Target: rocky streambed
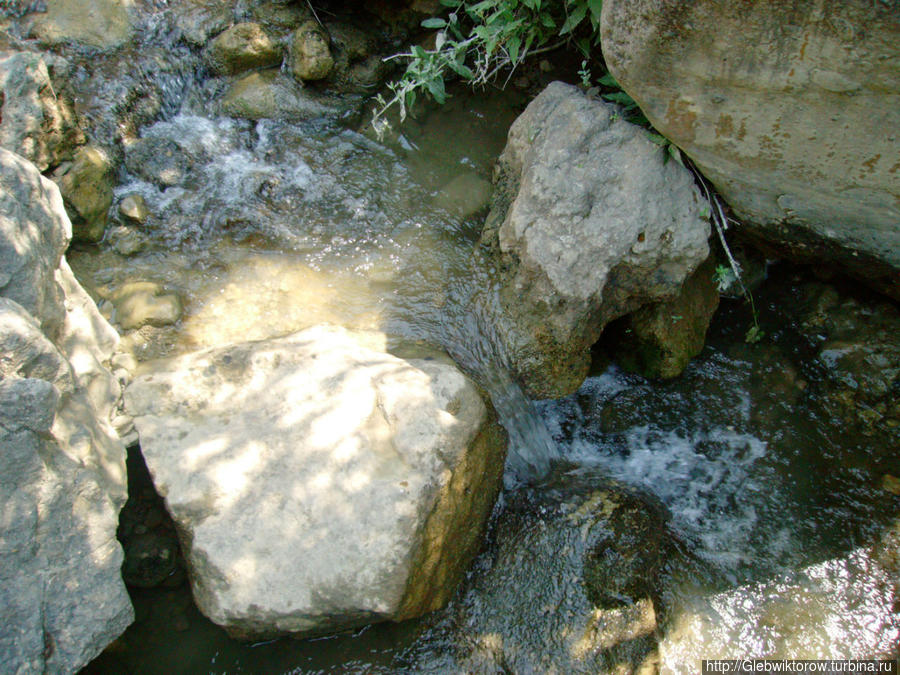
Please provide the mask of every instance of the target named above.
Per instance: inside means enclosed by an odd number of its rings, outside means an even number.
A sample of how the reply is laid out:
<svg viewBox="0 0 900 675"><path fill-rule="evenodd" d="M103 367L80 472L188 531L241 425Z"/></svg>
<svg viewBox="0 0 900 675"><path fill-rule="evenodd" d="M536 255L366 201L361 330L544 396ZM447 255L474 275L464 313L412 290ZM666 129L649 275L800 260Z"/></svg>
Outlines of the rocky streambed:
<svg viewBox="0 0 900 675"><path fill-rule="evenodd" d="M366 126L362 104L388 73L382 57L412 38L428 9L422 2L357 10L333 3L323 18L310 5L189 3L176 7L90 2L104 28L84 25L65 1L12 13L3 23L2 212L4 283L3 437L8 473L2 549L11 612L1 662L20 672L447 672L690 672L701 657L896 658L900 634L898 596L900 314L895 303L824 269L811 271L767 259L748 244L739 254L746 283L753 284L764 340L748 344L749 308L725 290L707 202L693 175L610 104L558 81L552 62L528 69L507 93L473 94L457 88L445 108L427 108L383 139Z"/></svg>

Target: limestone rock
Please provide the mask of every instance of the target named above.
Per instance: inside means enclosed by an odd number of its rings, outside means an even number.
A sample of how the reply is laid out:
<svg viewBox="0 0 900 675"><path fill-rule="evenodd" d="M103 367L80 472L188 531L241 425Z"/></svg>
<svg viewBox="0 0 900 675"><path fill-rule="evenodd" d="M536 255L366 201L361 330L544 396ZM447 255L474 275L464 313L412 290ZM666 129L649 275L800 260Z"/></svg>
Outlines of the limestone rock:
<svg viewBox="0 0 900 675"><path fill-rule="evenodd" d="M72 275L62 255L72 234L58 188L25 159L0 149L0 250L7 283L0 298L0 469L0 605L5 609L0 630L0 671L28 673L74 673L89 662L125 629L134 616L119 572L124 555L116 539L117 513L125 500L125 451L110 423L120 396L117 382L105 367L118 338Z"/></svg>
<svg viewBox="0 0 900 675"><path fill-rule="evenodd" d="M2 106L0 114L0 145L32 161L42 172L66 159L71 159L76 146L84 142L84 136L79 128L76 115L69 101L54 90L45 60L41 55L27 52L17 52L0 59L0 87Z"/></svg>
<svg viewBox="0 0 900 675"><path fill-rule="evenodd" d="M181 317L183 309L181 301L177 294L165 292L162 286L153 282L139 281L126 284L115 292L112 298L116 310L115 321L125 330L132 330L146 325L157 326L163 326L176 323Z"/></svg>
<svg viewBox="0 0 900 675"><path fill-rule="evenodd" d="M102 50L111 50L120 46L130 39L133 29L127 7L131 4L125 0L46 0L46 13L37 13L33 15L32 34L45 44L52 45L74 42Z"/></svg>
<svg viewBox="0 0 900 675"><path fill-rule="evenodd" d="M673 378L681 374L687 366L690 359L698 355L703 348L708 327L719 302L719 294L713 281L714 261L711 257L687 279L678 295L672 300L644 307L622 320L616 331L614 350L616 361L628 369L653 378Z"/></svg>
<svg viewBox="0 0 900 675"><path fill-rule="evenodd" d="M190 159L175 142L169 139L150 136L139 139L125 146L125 166L130 173L154 184L163 189L179 184L191 167Z"/></svg>
<svg viewBox="0 0 900 675"><path fill-rule="evenodd" d="M53 275L71 238L71 227L58 189L51 181L41 176L36 167L14 153L0 148L0 295L15 301L36 317L40 317L43 330L53 338L58 333L64 319L63 294Z"/></svg>
<svg viewBox="0 0 900 675"><path fill-rule="evenodd" d="M232 84L221 100L221 108L224 114L234 117L255 120L267 118L310 119L336 112L334 107L318 102L289 78L274 70L252 73L241 78Z"/></svg>
<svg viewBox="0 0 900 675"><path fill-rule="evenodd" d="M621 119L615 107L583 95L577 88L556 82L548 86L513 124L496 173L494 205L486 223L483 240L497 250L501 274L500 299L507 316L502 336L513 367L529 393L535 397L558 397L574 392L588 373L590 348L607 323L646 304L674 297L686 277L708 256L709 223L702 214L704 203L689 172L676 162L664 162L664 152L647 137L645 131Z"/></svg>
<svg viewBox="0 0 900 675"><path fill-rule="evenodd" d="M330 41L328 35L316 21L308 21L295 31L292 42L291 55L291 70L295 78L301 81L325 79L330 73L335 64L330 49Z"/></svg>
<svg viewBox="0 0 900 675"><path fill-rule="evenodd" d="M53 176L57 181L72 222L74 240L96 242L102 239L107 224L108 212L113 200L113 180L111 163L106 153L100 147L86 146L79 149L72 163L61 167Z"/></svg>
<svg viewBox="0 0 900 675"><path fill-rule="evenodd" d="M900 298L900 139L900 14L895 3L860 0L824 4L810 0L788 3L772 0L736 5L708 0L686 3L669 0L610 0L602 6L602 42L605 61L620 84L636 100L652 124L690 156L757 237L779 244L779 251L810 262L835 261L896 298Z"/></svg>
<svg viewBox="0 0 900 675"><path fill-rule="evenodd" d="M234 25L210 42L205 52L205 58L211 69L218 74L234 74L256 68L262 68L280 65L282 58L282 47L269 37L258 23L246 22Z"/></svg>
<svg viewBox="0 0 900 675"><path fill-rule="evenodd" d="M137 193L126 195L119 204L119 215L124 219L139 224L144 224L149 216L149 210L146 204L144 197Z"/></svg>
<svg viewBox="0 0 900 675"><path fill-rule="evenodd" d="M197 605L208 616L237 636L326 633L379 620L411 618L436 609L448 600L478 546L501 481L505 438L474 386L453 366L428 360L405 361L384 353L369 336L318 326L283 338L213 349L174 359L139 377L126 390L127 410L134 415L148 469L179 529Z"/></svg>

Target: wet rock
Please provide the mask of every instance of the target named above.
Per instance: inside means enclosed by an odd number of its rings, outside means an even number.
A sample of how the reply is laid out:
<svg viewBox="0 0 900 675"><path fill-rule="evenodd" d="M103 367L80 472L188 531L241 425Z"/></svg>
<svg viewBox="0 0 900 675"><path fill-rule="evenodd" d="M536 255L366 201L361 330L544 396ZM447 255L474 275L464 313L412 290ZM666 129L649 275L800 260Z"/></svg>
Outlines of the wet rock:
<svg viewBox="0 0 900 675"><path fill-rule="evenodd" d="M467 218L487 208L490 201L492 190L491 183L475 173L470 172L461 174L453 179L442 188L435 199L435 205L459 218Z"/></svg>
<svg viewBox="0 0 900 675"><path fill-rule="evenodd" d="M656 614L653 598L665 533L665 515L662 507L597 474L585 471L582 475L558 473L542 485L512 492L493 530L488 549L478 562L471 586L458 601L453 615L438 627L438 636L453 645L457 660L447 672L637 673L656 661Z"/></svg>
<svg viewBox="0 0 900 675"><path fill-rule="evenodd" d="M176 323L181 317L183 309L181 301L176 293L167 293L161 285L151 282L139 281L125 284L113 294L112 299L116 309L115 320L124 330L131 330L145 326L164 326Z"/></svg>
<svg viewBox="0 0 900 675"><path fill-rule="evenodd" d="M145 533L130 537L125 547L125 560L122 570L123 580L130 586L141 588L150 588L158 586L175 573L177 569L178 551L178 542L174 536L165 536L154 533Z"/></svg>
<svg viewBox="0 0 900 675"><path fill-rule="evenodd" d="M494 202L481 239L495 252L502 277L500 296L507 318L501 330L514 369L530 395L541 398L559 397L574 392L585 378L590 364L589 350L607 323L646 304L674 298L684 281L708 255L709 224L703 216L703 201L689 172L677 163L664 161L664 154L641 129L623 120L615 107L587 97L576 88L557 82L548 86L513 124L496 173Z"/></svg>
<svg viewBox="0 0 900 675"><path fill-rule="evenodd" d="M384 353L371 336L320 326L279 339L223 347L176 358L135 379L126 392L127 409L134 414L144 457L179 531L199 609L238 636L330 632L379 620L411 618L438 608L449 599L478 546L501 481L505 438L475 387L454 367L434 361L405 361Z"/></svg>
<svg viewBox="0 0 900 675"><path fill-rule="evenodd" d="M896 298L900 298L900 183L897 179L897 136L892 130L900 128L900 51L896 3L855 0L823 6L811 0L791 4L769 0L736 8L711 1L675 4L662 0L616 0L604 3L601 28L604 58L615 78L635 100L655 127L688 154L745 222L740 226L766 241L777 243L781 253L819 265L832 260ZM712 33L719 38L713 43L703 37Z"/></svg>
<svg viewBox="0 0 900 675"><path fill-rule="evenodd" d="M882 479L881 486L882 489L895 495L900 496L900 478L898 478L889 474L885 474Z"/></svg>
<svg viewBox="0 0 900 675"><path fill-rule="evenodd" d="M291 71L296 79L301 81L325 79L330 73L334 65L334 60L331 54L329 36L321 26L315 21L308 21L295 31L292 41L291 50Z"/></svg>
<svg viewBox="0 0 900 675"><path fill-rule="evenodd" d="M2 107L0 114L0 146L19 154L35 164L42 171L58 165L64 160L72 158L76 146L84 143L84 135L78 127L78 120L71 104L64 96L58 95L51 81L47 65L41 54L18 52L0 59L0 87Z"/></svg>
<svg viewBox="0 0 900 675"><path fill-rule="evenodd" d="M104 149L92 146L86 146L78 150L72 163L61 166L53 175L58 184L72 221L73 237L76 241L95 242L102 240L107 224L108 212L113 200L113 186L112 165Z"/></svg>
<svg viewBox="0 0 900 675"><path fill-rule="evenodd" d="M313 17L308 5L291 2L286 3L273 0L269 1L255 2L250 9L251 14L256 21L275 30L292 30Z"/></svg>
<svg viewBox="0 0 900 675"><path fill-rule="evenodd" d="M115 538L118 512L125 500L124 450L110 424L120 392L104 364L110 356L116 337L72 275L62 255L72 234L58 188L25 159L0 149L0 218L2 267L8 278L0 299L0 443L0 501L4 526L0 536L0 602L5 612L0 631L0 671L9 672L72 673L82 668L120 634L134 617L120 574L122 552Z"/></svg>
<svg viewBox="0 0 900 675"><path fill-rule="evenodd" d="M231 75L257 68L263 68L280 65L282 60L282 47L269 36L258 23L247 22L234 25L211 41L205 51L205 58L213 73Z"/></svg>
<svg viewBox="0 0 900 675"><path fill-rule="evenodd" d="M142 195L136 193L128 195L122 199L119 205L119 214L123 219L140 225L144 224L149 216L149 210Z"/></svg>
<svg viewBox="0 0 900 675"><path fill-rule="evenodd" d="M336 109L332 106L321 103L313 98L294 82L276 70L251 73L238 80L230 87L221 100L221 108L224 114L234 117L256 120L265 118L310 119L334 113Z"/></svg>
<svg viewBox="0 0 900 675"><path fill-rule="evenodd" d="M177 25L181 31L183 39L189 44L195 47L202 47L207 44L211 37L220 33L227 29L232 21L233 9L232 3L219 0L189 0L175 15Z"/></svg>
<svg viewBox="0 0 900 675"><path fill-rule="evenodd" d="M147 240L143 235L132 228L120 226L118 226L110 230L107 238L110 244L116 252L123 256L129 257L135 255L144 249L147 244Z"/></svg>
<svg viewBox="0 0 900 675"><path fill-rule="evenodd" d="M129 3L124 0L46 0L46 12L33 14L31 32L43 44L53 46L72 42L103 50L112 50L129 40L133 32L128 10Z"/></svg>
<svg viewBox="0 0 900 675"><path fill-rule="evenodd" d="M153 183L163 189L176 185L182 182L191 165L190 160L177 144L170 139L154 137L144 137L125 146L125 165L130 173Z"/></svg>
<svg viewBox="0 0 900 675"><path fill-rule="evenodd" d="M719 302L719 294L713 281L714 261L711 257L687 279L676 297L672 300L643 307L617 324L613 338L615 360L625 368L652 378L670 378L679 376L687 366L690 359L698 355L703 348L708 327Z"/></svg>

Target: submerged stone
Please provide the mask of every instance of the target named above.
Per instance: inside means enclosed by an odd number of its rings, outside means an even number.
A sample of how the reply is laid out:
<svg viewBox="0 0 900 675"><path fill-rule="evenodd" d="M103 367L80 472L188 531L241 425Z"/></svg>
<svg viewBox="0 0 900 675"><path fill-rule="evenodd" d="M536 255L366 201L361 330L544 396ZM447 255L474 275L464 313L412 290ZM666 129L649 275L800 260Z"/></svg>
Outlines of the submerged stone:
<svg viewBox="0 0 900 675"><path fill-rule="evenodd" d="M398 359L371 344L371 336L318 326L283 338L218 348L174 359L137 378L126 390L127 409L134 415L148 469L180 532L196 602L203 612L234 635L321 634L386 619L403 620L434 610L446 603L478 547L501 481L505 438L473 384L454 367L435 361Z"/></svg>
<svg viewBox="0 0 900 675"><path fill-rule="evenodd" d="M126 284L115 293L112 299L116 309L116 321L121 328L128 330L139 328L146 325L155 326L163 326L176 323L181 317L183 310L181 301L177 294L168 292L160 285L152 282L139 281Z"/></svg>
<svg viewBox="0 0 900 675"><path fill-rule="evenodd" d="M293 119L311 119L335 112L335 108L316 101L295 82L284 76L277 69L259 72L254 72L235 81L222 97L220 105L223 113L233 117L255 120L270 118Z"/></svg>

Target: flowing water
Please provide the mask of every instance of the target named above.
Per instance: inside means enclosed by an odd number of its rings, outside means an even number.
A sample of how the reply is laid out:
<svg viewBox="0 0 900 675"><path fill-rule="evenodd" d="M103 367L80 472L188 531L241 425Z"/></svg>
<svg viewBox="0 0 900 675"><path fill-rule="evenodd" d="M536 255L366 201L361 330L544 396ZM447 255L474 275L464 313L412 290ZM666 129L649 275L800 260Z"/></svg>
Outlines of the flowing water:
<svg viewBox="0 0 900 675"><path fill-rule="evenodd" d="M533 404L511 378L495 332L496 284L477 247L494 160L504 146L506 129L526 102L515 94L456 95L444 109L426 111L389 142L380 142L345 117L294 123L270 120L251 123L208 113L217 86L196 79L196 56L174 50L163 58L140 60L139 76L166 85L159 119L140 128L141 141L175 164L181 178L163 189L140 170L123 174L115 198L141 194L153 215L138 231L145 244L137 254L124 257L107 247L74 249L69 255L74 271L115 321L114 292L130 281L153 281L181 297L185 314L176 326L141 329L124 340L139 362L228 342L277 336L325 322L384 333L388 350L404 357L445 352L488 391L509 434L508 499L524 479L537 483L554 462L596 471L654 496L671 514L668 530L675 547L659 574L659 663L667 672L694 672L698 659L731 656L808 657L896 656L900 635L896 568L884 563L900 524L898 499L878 486L884 474L900 475L893 436L866 437L825 412L819 399L821 378L787 332L775 330L764 345L745 346L734 326L744 320L740 308L725 308L712 331L711 343L680 380L657 384L611 367L598 372L571 398ZM195 610L185 587L132 591L139 621L85 672L193 673L466 672L460 654L484 636L478 621L491 597L477 581L496 565L492 542L502 540L502 519L452 608L421 621L370 627L352 634L307 641L282 640L253 646L232 641ZM506 640L542 625L524 605ZM145 44L166 44L167 23L147 20ZM96 72L90 77L107 79L94 89L117 97L116 82L127 74ZM132 458L133 489L140 484L140 460ZM512 577L533 572L514 568Z"/></svg>

